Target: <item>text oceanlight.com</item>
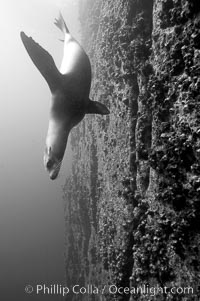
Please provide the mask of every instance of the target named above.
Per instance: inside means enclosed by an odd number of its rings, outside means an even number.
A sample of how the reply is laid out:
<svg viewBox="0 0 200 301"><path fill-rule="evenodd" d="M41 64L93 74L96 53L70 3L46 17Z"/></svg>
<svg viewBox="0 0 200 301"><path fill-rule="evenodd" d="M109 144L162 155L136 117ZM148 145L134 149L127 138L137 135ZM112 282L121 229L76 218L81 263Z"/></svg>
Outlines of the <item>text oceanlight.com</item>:
<svg viewBox="0 0 200 301"><path fill-rule="evenodd" d="M162 287L156 286L152 287L147 285L143 285L136 287L118 287L115 285L106 285L98 287L94 285L90 284L84 287L77 284L73 286L69 287L58 284L47 285L43 284L39 284L35 286L29 285L25 286L25 291L27 294L48 295L60 295L65 296L71 293L77 295L86 295L84 294L93 295L105 294L118 295L147 295L151 296L167 294L177 295L192 295L194 292L192 287Z"/></svg>

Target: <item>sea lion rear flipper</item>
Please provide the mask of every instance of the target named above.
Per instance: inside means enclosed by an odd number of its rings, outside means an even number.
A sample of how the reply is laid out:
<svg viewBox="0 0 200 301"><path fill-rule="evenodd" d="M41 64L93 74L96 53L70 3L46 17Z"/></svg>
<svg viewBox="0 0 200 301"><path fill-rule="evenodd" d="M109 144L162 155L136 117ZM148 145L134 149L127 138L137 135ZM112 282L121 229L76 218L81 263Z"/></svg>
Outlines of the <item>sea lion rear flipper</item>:
<svg viewBox="0 0 200 301"><path fill-rule="evenodd" d="M106 115L110 113L110 112L107 107L103 104L99 102L95 101L89 100L89 104L87 110L86 109L86 114L97 114Z"/></svg>
<svg viewBox="0 0 200 301"><path fill-rule="evenodd" d="M63 18L61 13L60 12L58 19L55 18L55 20L54 24L64 33L69 33L69 31L68 27L67 27L65 22Z"/></svg>
<svg viewBox="0 0 200 301"><path fill-rule="evenodd" d="M30 37L29 37L23 32L20 33L22 41L30 57L35 65L43 76L47 82L52 93L53 92L58 88L58 87L60 83L61 75L57 68L53 59L51 55L43 48Z"/></svg>

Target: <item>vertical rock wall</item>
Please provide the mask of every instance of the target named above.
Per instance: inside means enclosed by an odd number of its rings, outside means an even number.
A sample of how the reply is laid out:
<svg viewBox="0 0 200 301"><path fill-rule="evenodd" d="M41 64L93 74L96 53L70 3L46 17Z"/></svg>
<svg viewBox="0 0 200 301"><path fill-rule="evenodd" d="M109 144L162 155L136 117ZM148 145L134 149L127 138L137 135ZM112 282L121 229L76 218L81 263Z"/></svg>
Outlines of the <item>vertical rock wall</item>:
<svg viewBox="0 0 200 301"><path fill-rule="evenodd" d="M110 108L110 116L89 116L72 132L72 146L74 153L74 162L72 176L65 185L66 211L66 271L68 284L79 283L84 286L89 282L97 286L101 285L136 288L141 286L159 288L161 291L147 292L110 294L108 290L102 295L81 295L82 300L199 300L200 296L199 288L200 268L199 264L200 226L200 96L200 3L196 0L120 0L112 1L84 0L80 9L80 18L82 26L83 43L92 63L93 77L91 98L104 103ZM193 289L173 293L169 289L173 287ZM80 296L71 295L69 300L79 300Z"/></svg>
<svg viewBox="0 0 200 301"><path fill-rule="evenodd" d="M144 105L144 111L149 113L149 120L152 115L150 128L148 132L151 133L151 146L148 151L148 164L150 168L148 189L141 189L139 170L137 174L138 208L135 213L135 219L139 218L138 225L133 233L134 239L133 252L134 262L131 285L138 285L142 283L153 286L168 287L168 294L160 294L153 300L192 300L198 300L199 293L198 289L199 277L199 229L200 225L199 214L200 197L199 192L199 137L199 128L200 124L199 113L199 68L200 64L199 55L199 35L200 31L199 22L199 4L195 1L159 1L154 1L152 16L153 27L151 37L151 63L153 70L152 74L147 78L148 82L140 85L138 100L145 91L148 95ZM193 288L193 293L179 294L169 294L172 286L185 288L189 286ZM135 132L140 132L140 123ZM140 74L137 78L141 84ZM148 296L141 299L148 300ZM136 141L140 141L136 135Z"/></svg>

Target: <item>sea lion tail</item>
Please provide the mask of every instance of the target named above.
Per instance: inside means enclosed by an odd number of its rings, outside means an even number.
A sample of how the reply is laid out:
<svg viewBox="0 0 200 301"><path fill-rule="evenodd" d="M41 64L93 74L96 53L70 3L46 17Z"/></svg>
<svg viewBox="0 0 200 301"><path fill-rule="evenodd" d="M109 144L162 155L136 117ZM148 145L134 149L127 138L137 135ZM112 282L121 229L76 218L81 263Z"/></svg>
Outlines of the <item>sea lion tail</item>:
<svg viewBox="0 0 200 301"><path fill-rule="evenodd" d="M59 13L59 16L57 20L55 17L55 21L54 24L64 33L69 33L69 31L68 27L67 27L65 22L61 13Z"/></svg>

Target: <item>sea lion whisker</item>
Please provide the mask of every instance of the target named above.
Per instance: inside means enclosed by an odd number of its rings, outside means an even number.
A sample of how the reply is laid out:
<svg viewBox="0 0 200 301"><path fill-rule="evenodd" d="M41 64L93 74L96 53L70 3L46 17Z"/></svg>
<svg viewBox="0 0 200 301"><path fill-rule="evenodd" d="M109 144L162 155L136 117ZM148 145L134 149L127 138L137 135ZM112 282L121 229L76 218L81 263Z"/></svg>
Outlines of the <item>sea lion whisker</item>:
<svg viewBox="0 0 200 301"><path fill-rule="evenodd" d="M59 161L55 167L55 170L59 169L62 163L62 159L61 161Z"/></svg>

